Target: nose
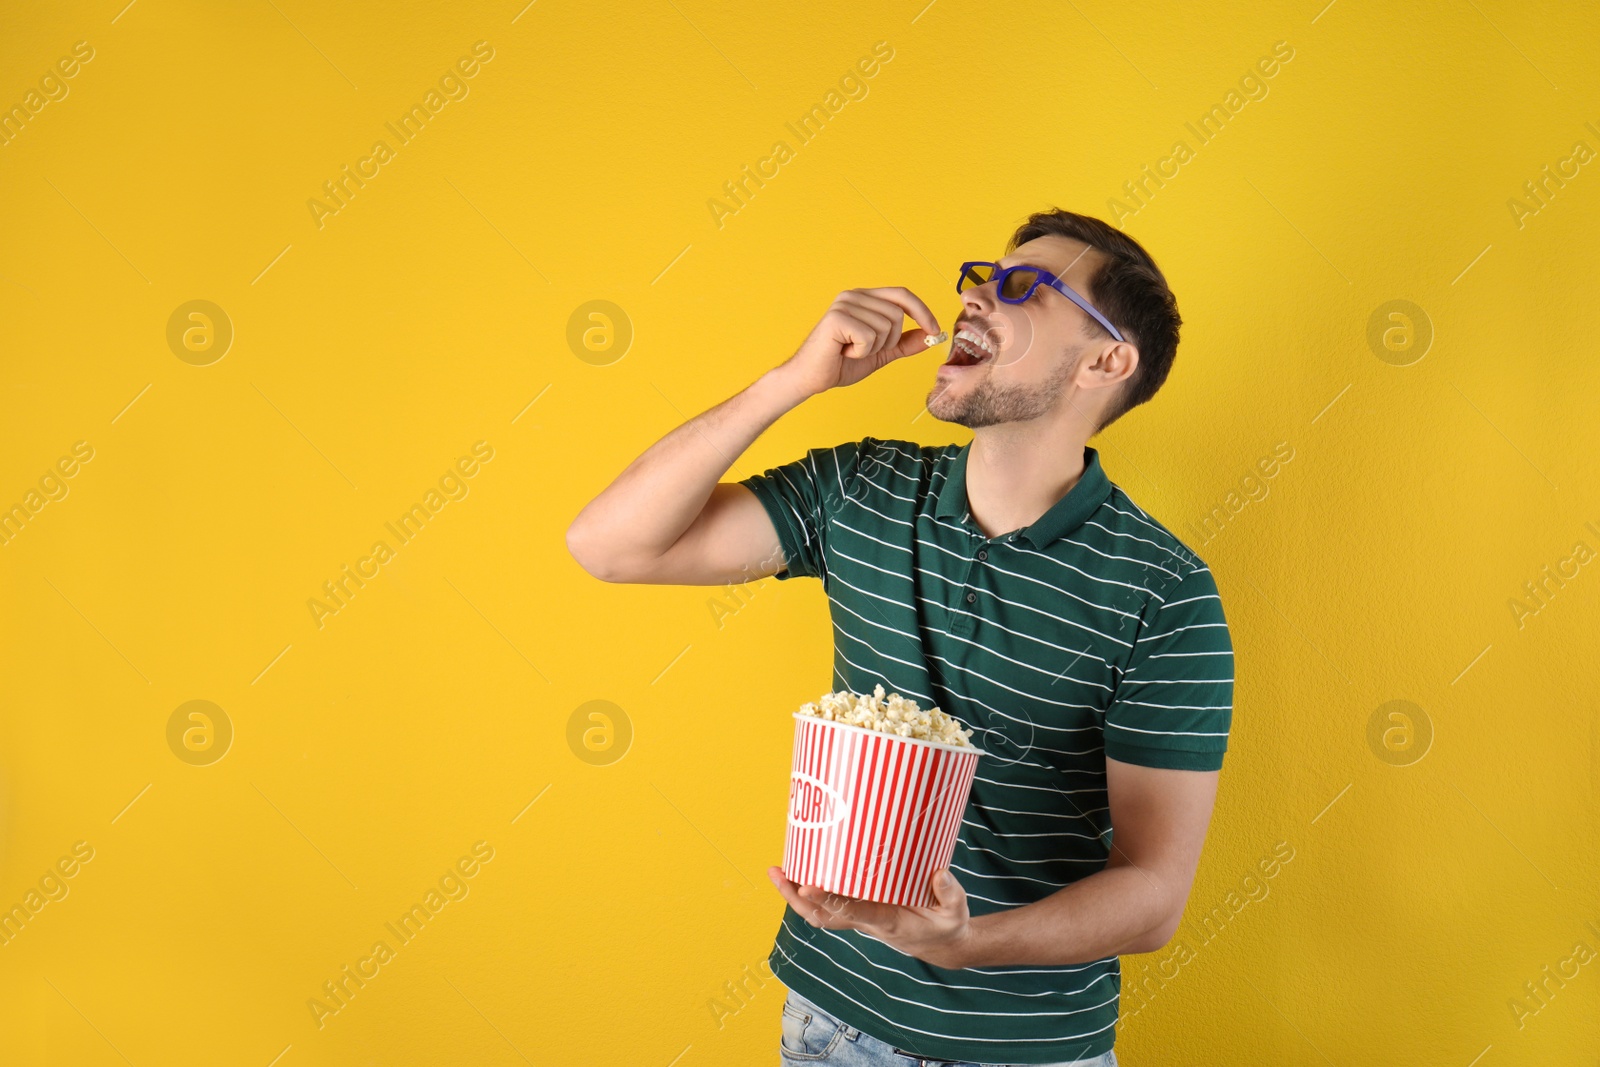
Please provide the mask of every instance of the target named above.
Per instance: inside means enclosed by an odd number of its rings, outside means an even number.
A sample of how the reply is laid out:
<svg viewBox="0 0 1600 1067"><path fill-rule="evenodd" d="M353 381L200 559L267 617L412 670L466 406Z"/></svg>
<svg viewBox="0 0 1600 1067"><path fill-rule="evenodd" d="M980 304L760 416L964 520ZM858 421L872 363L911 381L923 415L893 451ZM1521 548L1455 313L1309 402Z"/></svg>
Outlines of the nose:
<svg viewBox="0 0 1600 1067"><path fill-rule="evenodd" d="M992 280L982 284L969 286L959 294L963 304L964 311L956 325L970 325L981 332L994 321L999 302L997 295L997 283Z"/></svg>
<svg viewBox="0 0 1600 1067"><path fill-rule="evenodd" d="M987 340L999 350L1004 350L1016 330L1017 323L1013 322L1013 313L1016 309L999 301L997 293L998 283L993 280L964 290L960 295L963 301L963 312L958 316L954 329L969 327Z"/></svg>
<svg viewBox="0 0 1600 1067"><path fill-rule="evenodd" d="M985 317L999 302L997 296L998 283L994 279L980 284L968 283L959 295L962 299L965 306L970 309L979 317Z"/></svg>

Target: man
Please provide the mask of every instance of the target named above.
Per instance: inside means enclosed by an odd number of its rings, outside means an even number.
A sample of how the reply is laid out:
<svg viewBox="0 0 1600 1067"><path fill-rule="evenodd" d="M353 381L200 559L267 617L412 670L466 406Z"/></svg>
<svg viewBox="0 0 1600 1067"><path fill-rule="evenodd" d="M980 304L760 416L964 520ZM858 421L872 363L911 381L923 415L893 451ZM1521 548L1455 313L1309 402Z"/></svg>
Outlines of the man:
<svg viewBox="0 0 1600 1067"><path fill-rule="evenodd" d="M606 581L691 584L818 576L829 598L835 633L834 688L871 694L876 684L959 718L983 752L950 867L932 875L937 908L907 908L845 899L791 883L777 866L767 872L788 904L769 963L788 989L780 1047L784 1064L1064 1063L1113 1065L1122 954L1158 951L1172 938L1184 909L1211 813L1232 716L1232 647L1214 579L1205 562L1108 479L1087 439L1158 391L1173 362L1181 320L1164 276L1139 244L1099 220L1059 210L1029 216L998 263L963 265L951 351L925 401L930 415L974 430L968 446L933 446L871 437L808 451L806 457L732 484L718 480L769 424L809 397L858 382L891 361L925 351L924 338L942 331L935 313L903 287L843 291L794 355L743 391L655 443L577 516L566 541L585 569Z"/></svg>

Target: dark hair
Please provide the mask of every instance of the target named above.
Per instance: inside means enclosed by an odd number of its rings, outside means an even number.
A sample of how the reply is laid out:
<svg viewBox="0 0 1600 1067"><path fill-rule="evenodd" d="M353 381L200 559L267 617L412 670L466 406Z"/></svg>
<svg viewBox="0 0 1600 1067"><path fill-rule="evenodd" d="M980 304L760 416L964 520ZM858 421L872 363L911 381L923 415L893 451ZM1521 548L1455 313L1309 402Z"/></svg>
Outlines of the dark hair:
<svg viewBox="0 0 1600 1067"><path fill-rule="evenodd" d="M1007 248L1007 255L1019 245L1043 236L1064 236L1092 246L1103 256L1083 295L1139 350L1138 365L1104 412L1096 432L1154 396L1167 377L1175 357L1182 322L1175 299L1163 274L1145 249L1125 233L1096 218L1058 209L1033 213L1016 231ZM1105 338L1112 336L1092 318L1085 317L1090 336Z"/></svg>

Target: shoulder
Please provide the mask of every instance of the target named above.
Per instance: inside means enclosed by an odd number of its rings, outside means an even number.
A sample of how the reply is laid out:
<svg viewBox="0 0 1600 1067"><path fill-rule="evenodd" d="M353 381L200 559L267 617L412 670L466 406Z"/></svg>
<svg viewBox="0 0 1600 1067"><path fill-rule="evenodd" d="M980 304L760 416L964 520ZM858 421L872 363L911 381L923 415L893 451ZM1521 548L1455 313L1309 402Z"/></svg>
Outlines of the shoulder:
<svg viewBox="0 0 1600 1067"><path fill-rule="evenodd" d="M1189 545L1160 520L1142 507L1119 485L1113 483L1110 494L1092 518L1126 539L1135 539L1140 553L1181 568L1184 573L1206 568L1206 563Z"/></svg>
<svg viewBox="0 0 1600 1067"><path fill-rule="evenodd" d="M922 480L942 463L947 463L959 446L931 446L904 439L881 439L868 436L851 445L862 473L870 476L896 474Z"/></svg>
<svg viewBox="0 0 1600 1067"><path fill-rule="evenodd" d="M1188 587L1208 584L1211 578L1209 565L1194 549L1162 522L1141 506L1119 485L1112 483L1110 491L1101 506L1094 511L1084 525L1083 535L1100 551L1112 554L1136 568L1144 577L1141 582L1151 589L1157 605L1166 599L1165 592L1181 585Z"/></svg>
<svg viewBox="0 0 1600 1067"><path fill-rule="evenodd" d="M881 439L869 436L857 443L864 455L871 455L882 461L902 464L921 465L937 461L948 452L952 454L959 446L931 446L904 439Z"/></svg>

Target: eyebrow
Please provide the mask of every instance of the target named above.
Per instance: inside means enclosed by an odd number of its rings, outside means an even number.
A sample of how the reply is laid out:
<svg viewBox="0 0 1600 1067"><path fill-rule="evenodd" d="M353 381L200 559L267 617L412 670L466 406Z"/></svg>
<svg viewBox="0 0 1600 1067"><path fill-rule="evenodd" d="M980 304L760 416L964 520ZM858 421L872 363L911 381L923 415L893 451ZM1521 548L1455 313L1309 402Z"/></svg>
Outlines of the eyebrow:
<svg viewBox="0 0 1600 1067"><path fill-rule="evenodd" d="M1003 268L1011 266L1034 266L1048 271L1059 279L1061 276L1061 272L1053 268L1036 263L1030 263L1019 260L1013 263L1008 263L1007 260L1014 258L1011 256L1006 256L996 261Z"/></svg>
<svg viewBox="0 0 1600 1067"><path fill-rule="evenodd" d="M1015 252L1002 257L996 261L1002 268L1014 265L1026 265L1039 266L1043 269L1049 270L1051 274L1064 281L1064 274L1090 251L1096 248L1092 245L1085 245L1084 249L1064 268L1059 270L1055 268L1038 264L1007 263L1006 260L1015 257Z"/></svg>

